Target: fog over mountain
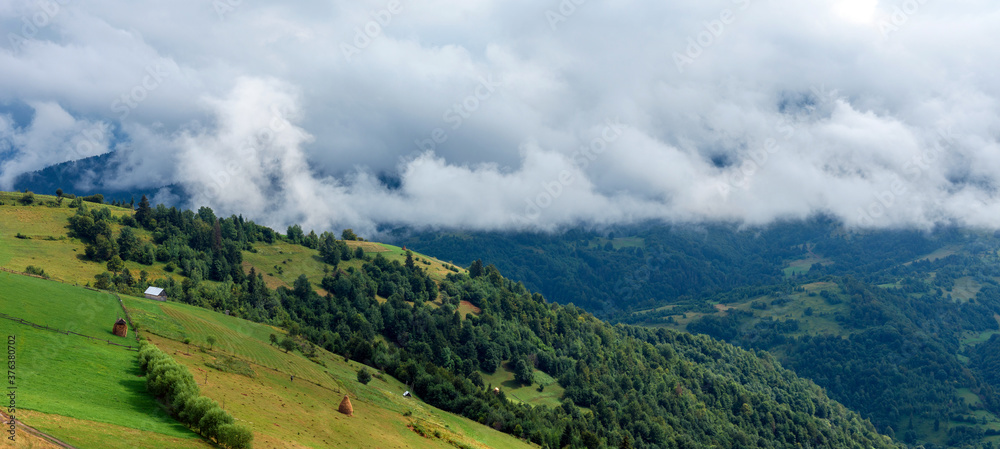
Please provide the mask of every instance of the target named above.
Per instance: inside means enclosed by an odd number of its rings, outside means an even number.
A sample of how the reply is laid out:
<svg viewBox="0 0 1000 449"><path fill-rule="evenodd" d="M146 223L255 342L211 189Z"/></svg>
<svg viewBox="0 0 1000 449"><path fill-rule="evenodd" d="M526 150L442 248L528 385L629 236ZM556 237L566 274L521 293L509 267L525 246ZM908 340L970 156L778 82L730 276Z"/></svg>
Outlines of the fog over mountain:
<svg viewBox="0 0 1000 449"><path fill-rule="evenodd" d="M552 229L580 223L617 223L648 219L675 221L734 220L753 224L826 212L856 227L929 226L946 223L995 228L1000 222L999 71L1000 4L985 1L737 0L680 2L551 0L261 2L248 0L182 0L152 4L121 1L11 0L0 4L0 189L10 189L19 174L115 150L122 161L108 186L147 188L177 183L190 193L190 206L211 206L221 213L245 213L260 222L280 227L296 221L316 230L351 226L365 233L380 223L484 229Z"/></svg>

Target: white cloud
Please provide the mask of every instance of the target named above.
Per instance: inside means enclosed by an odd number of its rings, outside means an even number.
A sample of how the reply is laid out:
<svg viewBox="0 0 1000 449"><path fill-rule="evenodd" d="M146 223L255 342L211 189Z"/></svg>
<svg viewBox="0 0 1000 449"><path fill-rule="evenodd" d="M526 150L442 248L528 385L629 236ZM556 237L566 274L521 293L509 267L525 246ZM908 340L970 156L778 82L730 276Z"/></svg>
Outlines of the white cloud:
<svg viewBox="0 0 1000 449"><path fill-rule="evenodd" d="M38 170L57 163L103 154L109 151L110 131L107 123L76 119L56 103L39 101L28 103L34 112L34 118L29 126L22 128L17 126L10 116L0 116L0 142L6 141L5 147L11 148L9 155L0 161L0 189L11 190L15 177L22 173Z"/></svg>
<svg viewBox="0 0 1000 449"><path fill-rule="evenodd" d="M111 0L63 5L28 37L22 28L48 3L16 0L0 8L0 104L26 103L36 110L32 122L19 126L12 115L0 115L0 139L14 150L0 151L0 187L7 187L18 174L63 161L85 128L100 125L118 130L119 141L99 141L92 153L123 148L113 185L151 187L176 181L194 193L193 203L244 214L280 227L296 221L319 230L347 226L372 230L380 223L496 229L515 226L551 229L583 221L602 223L645 219L766 221L821 212L835 214L851 224L928 226L943 220L995 228L1000 214L996 192L1000 170L995 44L1000 7L990 2L924 2L915 11L901 2L865 0L784 1L730 0L662 4L628 0L610 3L588 2L559 12L559 1L400 2L399 11L385 16L390 1L273 3L243 2L220 15L208 1L184 0L158 6ZM600 135L606 120L617 117L628 131L594 159L580 164L580 150ZM375 31L348 61L341 48L366 30ZM283 124L247 153L247 142L271 128L273 119ZM482 79L504 81L485 96ZM396 176L399 185L388 189L377 176ZM550 10L566 18L552 29ZM25 37L23 44L11 48L9 35ZM679 72L675 54L691 59Z"/></svg>

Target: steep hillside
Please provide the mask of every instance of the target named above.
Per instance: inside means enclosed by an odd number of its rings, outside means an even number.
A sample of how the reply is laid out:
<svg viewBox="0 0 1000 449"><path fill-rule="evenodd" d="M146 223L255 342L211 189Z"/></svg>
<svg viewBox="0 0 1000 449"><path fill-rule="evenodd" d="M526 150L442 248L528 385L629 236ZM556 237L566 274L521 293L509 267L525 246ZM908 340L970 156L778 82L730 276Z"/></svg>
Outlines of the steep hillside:
<svg viewBox="0 0 1000 449"><path fill-rule="evenodd" d="M0 192L0 266L22 271L29 265L42 267L50 277L64 282L82 285L94 282L94 275L104 272L99 265L90 262L84 255L85 245L68 235L68 218L74 215L77 209L71 206L73 200L67 198L60 201L56 196L34 195L32 204L26 205L22 202L23 194ZM110 215L116 217L128 213L128 209L106 205ZM141 267L160 277L165 275L161 266ZM140 266L133 263L128 266L138 273Z"/></svg>
<svg viewBox="0 0 1000 449"><path fill-rule="evenodd" d="M572 296L580 292L607 290L585 297L592 300L611 294L611 301L586 302L590 309L618 322L706 334L752 350L766 350L799 375L814 380L834 398L871 419L878 429L914 445L989 448L1000 443L1000 386L987 361L989 339L1000 332L1000 238L992 232L945 228L926 233L908 230L846 231L834 222L820 218L753 228L722 225L688 226L635 225L600 231L573 230L557 235L482 233L417 233L398 242L461 260L472 260L479 254L502 269L515 265L513 275L547 294L581 304Z"/></svg>
<svg viewBox="0 0 1000 449"><path fill-rule="evenodd" d="M347 440L351 447L414 447L439 448L455 446L475 448L518 448L529 446L507 435L425 405L417 398L402 398L405 386L385 375L363 386L355 378L360 365L318 349L311 360L294 351L286 353L268 341L271 333L284 336L281 330L194 307L124 296L124 304L141 333L185 365L195 374L204 395L221 403L236 418L253 426L257 448L278 447L330 447ZM80 448L131 448L138 447L183 448L210 447L195 434L172 420L146 391L144 379L136 363L134 350L106 343L137 347L135 339L113 336L110 329L123 310L114 296L35 278L0 271L0 333L16 336L18 393L22 409L16 415L31 426ZM351 397L356 416L349 418L337 413L337 406L345 394ZM10 318L14 317L49 328L44 330Z"/></svg>
<svg viewBox="0 0 1000 449"><path fill-rule="evenodd" d="M820 388L795 376L765 354L744 351L718 341L672 331L608 325L577 308L556 305L504 278L495 267L474 263L465 271L399 248L337 238L291 228L285 236L238 217L220 218L205 207L196 213L141 204L135 214L116 215L96 207L79 208L67 219L69 240L78 239L87 256L76 259L98 272L94 284L137 295L149 284L165 287L171 303L125 298L125 304L140 330L196 375L203 393L217 400L241 422L251 423L257 442L265 447L291 441L316 447L342 442L349 446L364 446L376 437L398 439L398 445L455 443L462 447L518 445L516 437L547 447L799 447L805 445L859 448L898 446L855 414L828 398ZM332 410L344 394L357 399L360 419L343 420ZM169 276L135 278L118 258L150 268L162 263ZM354 377L361 362L378 376L365 386ZM438 411L434 407L467 417L479 425ZM41 244L44 240L29 239L26 244ZM416 397L403 399L406 389Z"/></svg>
<svg viewBox="0 0 1000 449"><path fill-rule="evenodd" d="M299 348L286 353L270 341L271 333L286 338L284 332L275 328L191 306L125 297L125 304L139 328L150 335L150 340L189 368L201 385L202 393L224 405L225 409L254 428L256 448L285 447L292 441L299 447L332 447L342 442L351 447L446 447L453 442L469 448L516 448L529 446L511 437L426 405L418 398L405 398L401 395L409 389L389 376L378 376L365 386L356 380L356 372L363 366L331 354L320 348L310 348L304 340L297 340ZM349 418L339 413L336 408L345 395L350 397L356 415ZM421 437L417 428L427 435Z"/></svg>
<svg viewBox="0 0 1000 449"><path fill-rule="evenodd" d="M195 434L172 420L147 393L136 360L137 343L134 338L123 338L112 335L112 326L123 313L117 299L112 295L30 277L0 271L0 317L0 335L15 337L17 417L34 427L80 448L132 448L155 442L161 447L184 448L210 447Z"/></svg>

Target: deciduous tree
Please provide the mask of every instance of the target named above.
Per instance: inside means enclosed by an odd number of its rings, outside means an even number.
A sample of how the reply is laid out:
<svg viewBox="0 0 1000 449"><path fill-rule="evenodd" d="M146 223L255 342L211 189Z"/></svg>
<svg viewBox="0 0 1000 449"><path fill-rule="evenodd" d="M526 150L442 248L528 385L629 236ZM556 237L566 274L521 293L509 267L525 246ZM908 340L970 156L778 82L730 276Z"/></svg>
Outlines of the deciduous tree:
<svg viewBox="0 0 1000 449"><path fill-rule="evenodd" d="M118 272L122 271L125 267L124 261L118 255L114 255L107 263L107 269L113 273L117 274Z"/></svg>

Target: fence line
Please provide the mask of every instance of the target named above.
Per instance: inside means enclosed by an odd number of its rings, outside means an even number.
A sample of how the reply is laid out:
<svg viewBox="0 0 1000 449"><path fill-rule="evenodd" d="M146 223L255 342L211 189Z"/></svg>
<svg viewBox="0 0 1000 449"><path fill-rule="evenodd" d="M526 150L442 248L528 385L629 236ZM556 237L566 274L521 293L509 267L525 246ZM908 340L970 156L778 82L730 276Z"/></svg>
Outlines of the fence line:
<svg viewBox="0 0 1000 449"><path fill-rule="evenodd" d="M110 345L113 345L125 348L128 350L138 352L138 348L134 346L121 344L112 342L106 339L102 339L86 335L71 331L66 331L38 324L16 317L2 313L0 313L0 318L6 319L12 321L25 325L39 329L47 330L68 335L75 335L97 341L105 342Z"/></svg>
<svg viewBox="0 0 1000 449"><path fill-rule="evenodd" d="M47 280L51 280L50 278L42 276L19 271L11 269L4 267L0 267L0 271L3 271L15 274Z"/></svg>
<svg viewBox="0 0 1000 449"><path fill-rule="evenodd" d="M111 293L117 298L124 313L126 320L128 324L128 327L132 329L134 333L136 341L139 342L140 338L138 332L138 328L135 327L132 321L129 313L126 307L125 307L121 298L115 291Z"/></svg>

